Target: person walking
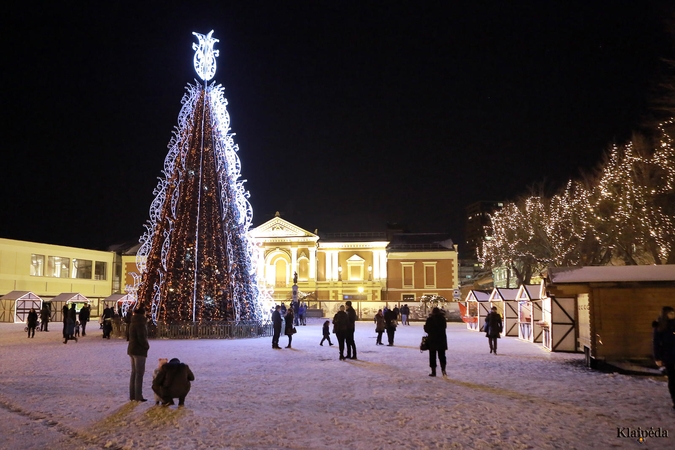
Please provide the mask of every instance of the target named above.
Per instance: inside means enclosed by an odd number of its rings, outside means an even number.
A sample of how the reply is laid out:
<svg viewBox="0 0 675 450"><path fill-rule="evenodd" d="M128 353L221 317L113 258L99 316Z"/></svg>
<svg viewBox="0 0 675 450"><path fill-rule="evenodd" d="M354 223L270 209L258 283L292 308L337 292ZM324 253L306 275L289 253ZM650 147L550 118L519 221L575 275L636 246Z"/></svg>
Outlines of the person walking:
<svg viewBox="0 0 675 450"><path fill-rule="evenodd" d="M405 304L400 308L401 320L402 325L409 325L408 317L410 312L409 308L407 304Z"/></svg>
<svg viewBox="0 0 675 450"><path fill-rule="evenodd" d="M79 320L81 327L82 336L86 336L86 325L90 318L90 310L89 305L85 304L81 309L79 313Z"/></svg>
<svg viewBox="0 0 675 450"><path fill-rule="evenodd" d="M376 345L384 345L382 342L382 335L385 330L385 321L384 316L381 309L379 309L374 318L374 321L376 325L375 331L377 334Z"/></svg>
<svg viewBox="0 0 675 450"><path fill-rule="evenodd" d="M48 332L48 326L50 319L51 313L50 304L44 303L43 302L40 314L40 318L41 322L40 326L40 330Z"/></svg>
<svg viewBox="0 0 675 450"><path fill-rule="evenodd" d="M446 331L447 325L445 316L438 307L434 307L431 314L427 319L424 326L424 330L428 336L427 341L429 349L429 363L431 370L430 376L435 377L437 365L436 360L437 356L441 367L442 375L446 377L446 360L447 340Z"/></svg>
<svg viewBox="0 0 675 450"><path fill-rule="evenodd" d="M112 321L113 319L114 311L112 307L107 306L103 312L102 318L103 338L106 339L110 339L111 334L113 329Z"/></svg>
<svg viewBox="0 0 675 450"><path fill-rule="evenodd" d="M346 354L347 352L346 358L357 360L357 353L354 336L355 332L355 323L357 318L356 311L353 309L351 301L346 301L346 311L348 318L348 325L346 339L346 343L347 347Z"/></svg>
<svg viewBox="0 0 675 450"><path fill-rule="evenodd" d="M327 339L329 343L329 347L333 345L330 338L330 331L329 329L330 325L330 321L326 320L323 325L322 334L323 332L323 337L320 343L320 346L323 346L323 342Z"/></svg>
<svg viewBox="0 0 675 450"><path fill-rule="evenodd" d="M287 311L285 318L284 317L285 323L285 333L288 337L288 344L285 348L292 348L291 346L292 340L292 336L295 332L294 321L294 308L290 306Z"/></svg>
<svg viewBox="0 0 675 450"><path fill-rule="evenodd" d="M388 346L394 346L394 341L395 333L397 325L396 321L397 315L393 310L389 309L384 315L385 325L388 341Z"/></svg>
<svg viewBox="0 0 675 450"><path fill-rule="evenodd" d="M489 341L490 353L497 354L497 339L499 338L503 328L503 325L501 316L497 311L497 307L493 306L490 313L486 316L484 328L487 337Z"/></svg>
<svg viewBox="0 0 675 450"><path fill-rule="evenodd" d="M35 332L35 330L37 326L38 319L38 315L35 309L36 308L31 308L29 313L28 314L27 318L28 338L34 338Z"/></svg>
<svg viewBox="0 0 675 450"><path fill-rule="evenodd" d="M129 340L127 352L131 360L131 373L129 387L129 400L143 402L147 401L143 396L142 392L143 388L143 380L145 369L146 360L149 348L147 325L147 320L145 316L145 309L142 304L135 309L130 325L129 334Z"/></svg>
<svg viewBox="0 0 675 450"><path fill-rule="evenodd" d="M653 352L656 365L660 367L664 367L668 380L668 387L674 410L675 408L675 308L668 306L663 307L658 320L653 323L654 328L653 337Z"/></svg>
<svg viewBox="0 0 675 450"><path fill-rule="evenodd" d="M280 313L281 307L277 304L272 315L273 330L272 347L274 349L282 349L279 345L279 340L281 332L282 324L283 320L281 316L281 311Z"/></svg>
<svg viewBox="0 0 675 450"><path fill-rule="evenodd" d="M340 360L345 360L344 352L345 346L346 337L348 332L348 325L349 319L345 309L344 305L340 305L339 310L334 316L333 321L334 328L333 329L338 341L339 349Z"/></svg>

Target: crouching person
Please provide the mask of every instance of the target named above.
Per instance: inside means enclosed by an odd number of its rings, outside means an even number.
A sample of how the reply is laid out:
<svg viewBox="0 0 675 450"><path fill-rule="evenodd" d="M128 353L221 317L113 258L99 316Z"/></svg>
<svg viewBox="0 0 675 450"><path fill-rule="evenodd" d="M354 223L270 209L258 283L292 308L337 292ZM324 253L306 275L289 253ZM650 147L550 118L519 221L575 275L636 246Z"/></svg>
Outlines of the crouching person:
<svg viewBox="0 0 675 450"><path fill-rule="evenodd" d="M186 396L189 392L191 387L191 383L195 378L188 365L180 362L178 358L173 358L168 363L163 364L153 382L152 388L156 395L162 399L162 406L174 405L173 398L179 398L179 406L183 406Z"/></svg>

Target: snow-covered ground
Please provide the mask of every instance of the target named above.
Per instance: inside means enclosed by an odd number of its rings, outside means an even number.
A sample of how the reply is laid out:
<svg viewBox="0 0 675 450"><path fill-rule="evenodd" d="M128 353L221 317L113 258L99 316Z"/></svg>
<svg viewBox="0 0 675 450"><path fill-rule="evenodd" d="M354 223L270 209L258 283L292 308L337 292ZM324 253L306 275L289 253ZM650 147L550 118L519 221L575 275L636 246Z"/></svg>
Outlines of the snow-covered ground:
<svg viewBox="0 0 675 450"><path fill-rule="evenodd" d="M358 361L339 361L337 345L320 347L321 322L315 318L308 326L300 327L293 339L293 349L272 350L270 338L235 340L151 340L143 395L152 401L151 379L158 357L176 357L189 364L196 378L184 408L155 406L153 401L139 403L127 401L130 366L125 340L103 340L97 328L75 343L62 344L60 324L54 323L49 333L37 332L34 339L27 339L21 324L0 324L0 448L13 449L130 449L134 448L173 449L300 449L549 448L675 448L675 412L670 405L665 380L603 373L584 368L581 354L550 354L538 346L512 338L499 339L499 356L489 354L487 340L482 333L467 331L463 324L449 323L448 377L428 378L428 352L420 353L418 347L423 331L420 323L398 328L394 347L376 346L373 324L357 322ZM634 438L618 436L638 428L667 430L669 438L649 438L641 445ZM281 346L285 346L288 338L281 336Z"/></svg>

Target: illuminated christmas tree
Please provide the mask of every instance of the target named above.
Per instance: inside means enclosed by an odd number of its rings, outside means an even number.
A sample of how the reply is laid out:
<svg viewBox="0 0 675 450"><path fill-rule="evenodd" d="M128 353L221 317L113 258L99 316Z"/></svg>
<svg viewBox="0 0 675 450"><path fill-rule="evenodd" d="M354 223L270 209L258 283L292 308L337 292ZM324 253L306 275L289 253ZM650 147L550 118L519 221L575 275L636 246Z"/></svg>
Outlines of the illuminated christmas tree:
<svg viewBox="0 0 675 450"><path fill-rule="evenodd" d="M150 207L150 215L136 260L140 275L136 288L138 301L149 309L153 323L261 320L261 308L256 278L254 248L247 235L252 219L252 209L240 175L240 162L230 129L223 87L209 82L215 74L218 51L213 48L216 42L211 31L207 36L193 33L198 39L198 44L193 44L195 69L204 84L189 84L164 164L163 175L154 192L156 196Z"/></svg>

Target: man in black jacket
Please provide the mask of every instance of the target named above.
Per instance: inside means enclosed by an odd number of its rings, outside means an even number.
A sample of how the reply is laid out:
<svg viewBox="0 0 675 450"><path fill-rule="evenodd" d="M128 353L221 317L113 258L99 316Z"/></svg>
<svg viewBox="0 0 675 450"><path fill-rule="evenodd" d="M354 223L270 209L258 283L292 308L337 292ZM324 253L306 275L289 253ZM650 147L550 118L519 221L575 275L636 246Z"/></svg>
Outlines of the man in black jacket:
<svg viewBox="0 0 675 450"><path fill-rule="evenodd" d="M82 336L86 336L86 325L90 318L90 310L89 305L85 304L81 309L79 313L79 318L80 324L82 328Z"/></svg>
<svg viewBox="0 0 675 450"><path fill-rule="evenodd" d="M195 378L188 365L181 363L178 358L174 358L162 366L157 375L153 381L152 389L163 401L163 406L174 405L173 398L179 398L179 406L183 406L186 396L189 392L191 387L191 383Z"/></svg>
<svg viewBox="0 0 675 450"><path fill-rule="evenodd" d="M272 314L273 331L272 348L275 349L282 349L279 345L279 340L281 332L282 324L283 321L281 315L281 311L280 313L281 307L277 304L273 313Z"/></svg>
<svg viewBox="0 0 675 450"><path fill-rule="evenodd" d="M347 350L346 353L347 353L346 358L351 359L357 359L357 352L354 338L355 330L355 323L357 316L355 310L353 309L351 301L346 301L346 311L348 318L348 325L346 337Z"/></svg>

